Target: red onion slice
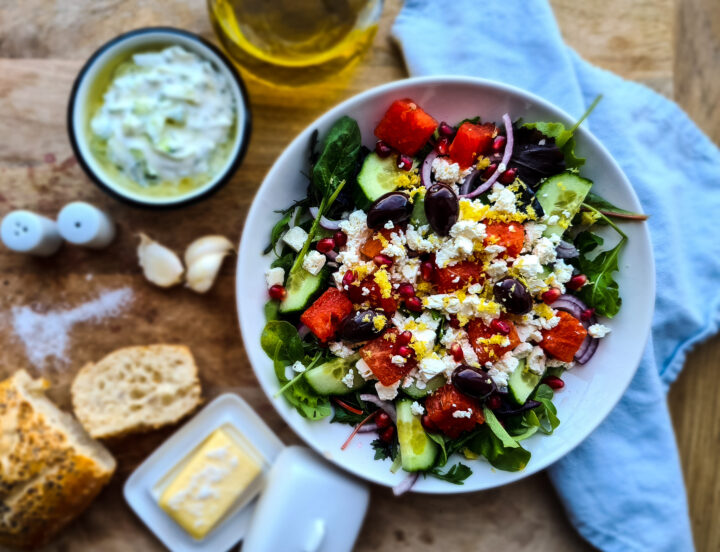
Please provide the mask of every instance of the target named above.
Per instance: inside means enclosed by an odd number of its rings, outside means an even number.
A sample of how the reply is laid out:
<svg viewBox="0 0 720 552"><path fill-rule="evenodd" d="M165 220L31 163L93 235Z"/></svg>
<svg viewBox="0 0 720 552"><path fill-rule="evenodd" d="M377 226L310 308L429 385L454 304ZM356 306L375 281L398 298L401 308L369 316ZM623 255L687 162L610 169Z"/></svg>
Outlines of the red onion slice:
<svg viewBox="0 0 720 552"><path fill-rule="evenodd" d="M300 324L297 328L300 339L303 339L309 334L310 330L305 324Z"/></svg>
<svg viewBox="0 0 720 552"><path fill-rule="evenodd" d="M575 258L579 256L579 252L576 247L572 244L563 240L556 246L556 253L558 258L562 259L566 259Z"/></svg>
<svg viewBox="0 0 720 552"><path fill-rule="evenodd" d="M471 199L479 195L492 186L506 168L511 158L514 144L514 136L511 119L507 113L502 116L506 131L506 144L502 160L497 169L485 183L485 185L477 188L477 189L470 193L461 197Z"/></svg>
<svg viewBox="0 0 720 552"><path fill-rule="evenodd" d="M341 221L337 220L329 219L324 216L322 216L320 220L320 226L328 230L338 230ZM319 207L310 207L309 211L313 218L317 218L319 211Z"/></svg>
<svg viewBox="0 0 720 552"><path fill-rule="evenodd" d="M397 417L396 410L392 402L380 400L377 396L370 394L361 394L359 398L363 401L373 403L381 409L390 417L394 424L397 424Z"/></svg>
<svg viewBox="0 0 720 552"><path fill-rule="evenodd" d="M327 252L326 251L325 255L329 261L333 262L336 260L338 253L337 251L332 250Z"/></svg>
<svg viewBox="0 0 720 552"><path fill-rule="evenodd" d="M421 180L424 186L428 189L432 184L432 165L434 160L438 157L438 153L433 149L425 158L422 164L421 173Z"/></svg>
<svg viewBox="0 0 720 552"><path fill-rule="evenodd" d="M479 193L477 194L483 193L489 189L493 185L488 181L484 182L479 185L475 190L471 190L475 180L479 178L483 171L478 170L480 169L476 169L466 177L460 190L460 197L464 197L472 191Z"/></svg>
<svg viewBox="0 0 720 552"><path fill-rule="evenodd" d="M419 472L411 473L397 485L393 487L393 493L395 497L400 496L405 493L411 490L417 480L419 476Z"/></svg>
<svg viewBox="0 0 720 552"><path fill-rule="evenodd" d="M594 315L590 316L587 320L582 320L582 313L588 309L587 305L580 299L570 294L564 294L551 304L552 308L567 312L579 320L586 329L598 322ZM575 355L575 360L580 364L586 364L598 349L599 339L593 337L588 334Z"/></svg>
<svg viewBox="0 0 720 552"><path fill-rule="evenodd" d="M377 424L366 424L357 430L359 434L364 433L368 433L375 432L379 429L378 428Z"/></svg>
<svg viewBox="0 0 720 552"><path fill-rule="evenodd" d="M599 339L593 338L589 334L583 344L576 354L575 359L577 363L583 365L587 363L592 357L595 353L598 347L599 343Z"/></svg>

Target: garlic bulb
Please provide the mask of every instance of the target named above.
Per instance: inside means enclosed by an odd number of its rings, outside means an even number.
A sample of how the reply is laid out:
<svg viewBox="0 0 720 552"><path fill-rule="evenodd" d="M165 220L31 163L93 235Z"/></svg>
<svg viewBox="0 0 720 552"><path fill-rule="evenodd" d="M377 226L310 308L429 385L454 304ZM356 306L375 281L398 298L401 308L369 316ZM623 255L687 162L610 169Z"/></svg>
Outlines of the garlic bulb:
<svg viewBox="0 0 720 552"><path fill-rule="evenodd" d="M161 287L170 287L181 282L184 270L181 260L172 250L153 240L143 233L140 233L140 244L138 247L138 258L140 266L142 267L145 278L152 283Z"/></svg>
<svg viewBox="0 0 720 552"><path fill-rule="evenodd" d="M233 245L226 237L218 235L209 235L197 239L188 246L185 253L185 262L187 266L186 283L187 287L199 293L205 293L212 287L224 259L233 249Z"/></svg>

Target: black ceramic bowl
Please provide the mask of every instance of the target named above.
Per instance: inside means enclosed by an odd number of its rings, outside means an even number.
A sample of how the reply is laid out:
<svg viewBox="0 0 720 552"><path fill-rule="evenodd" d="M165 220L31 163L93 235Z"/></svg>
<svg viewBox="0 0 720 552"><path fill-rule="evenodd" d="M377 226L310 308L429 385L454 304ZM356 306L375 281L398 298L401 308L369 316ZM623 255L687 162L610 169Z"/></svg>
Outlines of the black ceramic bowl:
<svg viewBox="0 0 720 552"><path fill-rule="evenodd" d="M206 198L227 183L239 167L245 154L251 133L251 118L248 97L242 80L234 66L218 48L193 33L169 27L149 27L131 31L115 38L101 46L89 59L81 70L73 86L68 107L67 122L70 141L78 161L90 178L103 190L118 199L137 206L157 209L183 206ZM236 108L236 123L230 151L221 168L206 182L180 195L154 197L137 192L117 181L100 163L89 146L89 120L93 115L88 112L91 108L91 96L96 98L99 79L106 79L119 64L129 59L132 54L142 51L159 50L172 45L178 45L208 61L229 81Z"/></svg>

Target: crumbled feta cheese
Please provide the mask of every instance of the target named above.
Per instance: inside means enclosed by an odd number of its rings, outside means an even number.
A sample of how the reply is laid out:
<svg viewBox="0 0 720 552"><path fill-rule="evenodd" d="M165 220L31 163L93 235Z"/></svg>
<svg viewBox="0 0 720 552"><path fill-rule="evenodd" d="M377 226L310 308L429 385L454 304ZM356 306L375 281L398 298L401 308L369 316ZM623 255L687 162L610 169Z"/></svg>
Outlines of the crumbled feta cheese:
<svg viewBox="0 0 720 552"><path fill-rule="evenodd" d="M486 271L487 275L494 280L498 280L504 277L508 273L507 267L507 263L503 260L494 260L488 267Z"/></svg>
<svg viewBox="0 0 720 552"><path fill-rule="evenodd" d="M343 378L341 380L342 383L346 385L346 387L351 388L353 387L355 378L354 375L354 369L350 368Z"/></svg>
<svg viewBox="0 0 720 552"><path fill-rule="evenodd" d="M356 362L355 367L358 371L358 372L364 380L374 379L374 375L371 369L364 359L360 359Z"/></svg>
<svg viewBox="0 0 720 552"><path fill-rule="evenodd" d="M513 266L525 280L526 286L529 292L534 295L544 290L546 285L543 279L539 277L543 274L543 267L536 255L529 254L520 256L513 262Z"/></svg>
<svg viewBox="0 0 720 552"><path fill-rule="evenodd" d="M494 210L506 213L511 214L516 212L516 196L512 191L496 183L493 187L493 192L488 197L489 200L494 202Z"/></svg>
<svg viewBox="0 0 720 552"><path fill-rule="evenodd" d="M523 342L540 342L542 339L542 335L537 326L530 324L517 324L516 329L519 339Z"/></svg>
<svg viewBox="0 0 720 552"><path fill-rule="evenodd" d="M533 249L537 241L541 238L544 231L546 230L547 226L543 224L531 221L524 223L525 236L524 241L523 252L531 252Z"/></svg>
<svg viewBox="0 0 720 552"><path fill-rule="evenodd" d="M474 283L476 284L472 284L467 288L468 293L476 294L480 294L483 290L483 286L478 283Z"/></svg>
<svg viewBox="0 0 720 552"><path fill-rule="evenodd" d="M529 356L533 348L531 344L524 342L516 347L512 352L514 357L518 359L522 359Z"/></svg>
<svg viewBox="0 0 720 552"><path fill-rule="evenodd" d="M402 366L406 364L407 360L406 358L400 355L393 355L391 359L391 363L398 366Z"/></svg>
<svg viewBox="0 0 720 552"><path fill-rule="evenodd" d="M450 162L447 157L442 157L438 156L433 161L431 169L434 174L437 181L449 184L461 183L467 173L463 174L460 168L459 164Z"/></svg>
<svg viewBox="0 0 720 552"><path fill-rule="evenodd" d="M575 366L574 360L568 363L552 358L546 358L546 368L562 368L568 370Z"/></svg>
<svg viewBox="0 0 720 552"><path fill-rule="evenodd" d="M308 272L313 275L317 275L322 269L325 264L326 260L325 255L316 250L308 252L303 260L303 268Z"/></svg>
<svg viewBox="0 0 720 552"><path fill-rule="evenodd" d="M424 414L425 410L423 406L419 403L417 401L413 401L410 408L412 414L417 416L421 416Z"/></svg>
<svg viewBox="0 0 720 552"><path fill-rule="evenodd" d="M382 253L394 258L394 259L398 259L402 258L406 256L406 250L402 245L398 245L393 243L389 243L388 245L384 247L381 251Z"/></svg>
<svg viewBox="0 0 720 552"><path fill-rule="evenodd" d="M472 414L473 413L471 408L466 409L468 410L455 410L452 415L455 418L461 419L462 418L471 418Z"/></svg>
<svg viewBox="0 0 720 552"><path fill-rule="evenodd" d="M493 363L491 368L489 369L488 373L495 383L499 386L503 387L507 386L508 378L515 370L519 364L519 360L514 356L512 352L507 352L497 361Z"/></svg>
<svg viewBox="0 0 720 552"><path fill-rule="evenodd" d="M408 259L400 265L400 273L403 280L409 283L414 284L417 280L420 268L420 260L416 258Z"/></svg>
<svg viewBox="0 0 720 552"><path fill-rule="evenodd" d="M541 264L550 264L556 261L556 254L555 247L551 240L543 237L536 242L532 252L539 260Z"/></svg>
<svg viewBox="0 0 720 552"><path fill-rule="evenodd" d="M434 358L430 356L424 358L420 361L418 366L420 374L427 380L428 380L435 376L444 372L446 368L445 363L439 358Z"/></svg>
<svg viewBox="0 0 720 552"><path fill-rule="evenodd" d="M296 361L291 367L294 372L298 373L302 373L306 371L306 367L302 362L298 361Z"/></svg>
<svg viewBox="0 0 720 552"><path fill-rule="evenodd" d="M470 220L462 220L455 223L450 230L450 236L454 238L463 237L472 240L483 240L486 236L486 226L482 223Z"/></svg>
<svg viewBox="0 0 720 552"><path fill-rule="evenodd" d="M546 358L543 349L538 346L534 346L532 350L527 358L527 364L528 370L536 374L541 375L544 373L545 369Z"/></svg>
<svg viewBox="0 0 720 552"><path fill-rule="evenodd" d="M440 246L442 242L438 239L429 239L424 237L424 233L429 230L429 226L424 225L416 229L413 225L408 225L405 234L407 242L407 246L412 250L420 252L428 253L436 251Z"/></svg>
<svg viewBox="0 0 720 552"><path fill-rule="evenodd" d="M561 319L558 316L554 316L548 319L540 318L540 325L542 329L547 330L553 329L555 327L559 324Z"/></svg>
<svg viewBox="0 0 720 552"><path fill-rule="evenodd" d="M308 236L306 232L299 226L295 226L289 230L285 233L282 239L287 245L296 251L300 251L303 247L306 240Z"/></svg>
<svg viewBox="0 0 720 552"><path fill-rule="evenodd" d="M340 358L347 358L353 355L354 351L344 343L340 341L335 342L329 342L329 350L336 356Z"/></svg>
<svg viewBox="0 0 720 552"><path fill-rule="evenodd" d="M267 270L265 275L268 289L269 288L275 285L283 285L285 273L284 269L280 267L272 268Z"/></svg>
<svg viewBox="0 0 720 552"><path fill-rule="evenodd" d="M380 400L391 401L397 396L400 383L400 380L390 386L386 386L378 382L374 385L377 393Z"/></svg>
<svg viewBox="0 0 720 552"><path fill-rule="evenodd" d="M602 338L606 336L611 330L610 328L602 324L592 324L588 329L588 333L591 337L596 338Z"/></svg>
<svg viewBox="0 0 720 552"><path fill-rule="evenodd" d="M384 225L384 228L390 230L394 228L394 223L390 220Z"/></svg>
<svg viewBox="0 0 720 552"><path fill-rule="evenodd" d="M563 284L567 282L572 278L573 268L572 266L565 263L562 259L558 259L554 265L554 274L556 279L558 283Z"/></svg>
<svg viewBox="0 0 720 552"><path fill-rule="evenodd" d="M545 221L549 227L550 226L557 224L559 220L559 216L557 215L552 215L548 217L546 216L546 220Z"/></svg>

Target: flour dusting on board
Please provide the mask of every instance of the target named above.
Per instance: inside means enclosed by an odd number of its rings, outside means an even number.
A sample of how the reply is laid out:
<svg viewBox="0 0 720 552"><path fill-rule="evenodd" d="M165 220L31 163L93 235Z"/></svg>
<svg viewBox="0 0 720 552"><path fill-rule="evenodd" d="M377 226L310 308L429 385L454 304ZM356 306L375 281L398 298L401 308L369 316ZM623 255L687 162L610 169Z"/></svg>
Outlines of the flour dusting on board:
<svg viewBox="0 0 720 552"><path fill-rule="evenodd" d="M28 358L32 364L40 368L50 356L62 361L67 361L66 352L69 340L69 334L75 324L90 321L96 322L108 317L117 315L133 300L133 293L130 287L125 287L114 290L103 292L95 299L68 310L57 310L40 313L27 306L12 308L12 322L14 331L22 341L25 347Z"/></svg>

